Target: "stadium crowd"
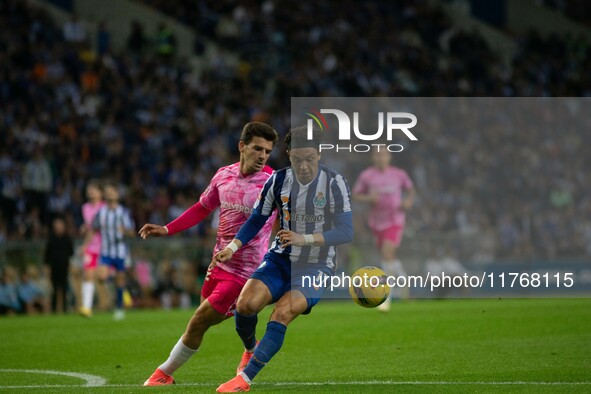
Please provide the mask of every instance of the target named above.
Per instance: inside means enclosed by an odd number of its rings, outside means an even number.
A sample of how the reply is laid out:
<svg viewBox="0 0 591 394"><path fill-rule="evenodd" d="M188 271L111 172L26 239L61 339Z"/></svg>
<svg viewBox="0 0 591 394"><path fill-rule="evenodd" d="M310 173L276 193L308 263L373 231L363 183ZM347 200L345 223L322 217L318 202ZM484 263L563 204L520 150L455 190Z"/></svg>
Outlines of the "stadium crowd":
<svg viewBox="0 0 591 394"><path fill-rule="evenodd" d="M591 27L591 5L588 1L582 0L537 0L537 3L544 6L549 7L563 14L567 17Z"/></svg>
<svg viewBox="0 0 591 394"><path fill-rule="evenodd" d="M136 225L168 222L195 202L217 167L237 159L235 132L248 120L267 121L283 134L289 126L290 96L591 96L591 43L581 38L544 37L536 33L517 38L519 46L509 65L496 56L477 33L457 30L441 11L420 0L345 2L334 8L331 1L308 2L266 1L167 2L156 0L143 1L195 27L197 33L240 55L241 62L233 68L218 57L212 67L197 75L185 61L163 53L150 37L138 21L132 25L126 50L110 49L108 28L103 24L98 53L91 50L87 36L75 19L60 27L43 11L18 0L0 0L0 177L1 199L0 242L46 238L52 217L65 217L70 234L77 237L84 186L91 179L112 179L120 184L124 205L130 208ZM591 199L583 193L591 181L589 158L580 151L591 142L588 133L561 139L533 132L519 134L520 143L502 145L496 135L455 136L464 143L451 146L439 129L439 143L418 150L415 156L402 155L397 163L408 170L418 186L419 200L407 224L413 234L462 233L470 232L494 235L496 258L565 258L591 255ZM532 159L519 164L520 177L510 173L512 160L527 154ZM499 156L478 155L481 143L498 147ZM212 236L207 222L187 236ZM278 148L269 163L276 168L285 165ZM545 146L544 152L522 147ZM500 192L513 198L498 200Z"/></svg>

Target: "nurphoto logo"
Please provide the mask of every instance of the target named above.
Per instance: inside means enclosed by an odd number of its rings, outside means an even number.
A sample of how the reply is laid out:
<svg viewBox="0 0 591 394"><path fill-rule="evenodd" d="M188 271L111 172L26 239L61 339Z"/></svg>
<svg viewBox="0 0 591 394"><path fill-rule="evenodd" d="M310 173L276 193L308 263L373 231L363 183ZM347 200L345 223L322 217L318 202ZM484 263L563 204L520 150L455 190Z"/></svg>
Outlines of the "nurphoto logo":
<svg viewBox="0 0 591 394"><path fill-rule="evenodd" d="M338 144L323 143L319 144L319 152L328 150L364 153L374 150L378 151L385 149L392 153L401 152L404 148L401 144L391 143L382 143L340 144L341 141L351 141L353 134L358 140L365 141L379 141L385 133L387 142L391 142L396 132L402 132L410 141L418 141L417 137L409 130L417 125L417 118L414 114L406 112L378 112L378 127L377 131L370 133L360 130L359 112L353 112L353 123L348 114L341 110L337 109L325 109L315 110L313 109L305 113L310 117L307 121L307 140L313 140L314 124L315 122L321 132L330 132L330 128L325 116L322 114L330 114L335 116L338 123Z"/></svg>

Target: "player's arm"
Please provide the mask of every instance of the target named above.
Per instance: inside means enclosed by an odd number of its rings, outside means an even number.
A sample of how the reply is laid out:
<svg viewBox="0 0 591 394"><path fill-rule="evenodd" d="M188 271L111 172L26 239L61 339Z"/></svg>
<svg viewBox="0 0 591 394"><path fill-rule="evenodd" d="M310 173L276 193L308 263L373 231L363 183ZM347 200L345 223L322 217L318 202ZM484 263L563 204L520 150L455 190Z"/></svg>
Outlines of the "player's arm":
<svg viewBox="0 0 591 394"><path fill-rule="evenodd" d="M146 224L140 229L139 234L141 238L145 239L151 236L157 237L170 236L188 229L198 224L220 205L219 194L217 185L223 173L224 168L220 168L216 173L205 190L200 197L199 201L184 212L178 217L171 222L164 226L153 224Z"/></svg>
<svg viewBox="0 0 591 394"><path fill-rule="evenodd" d="M365 173L362 173L355 184L353 188L352 199L355 201L371 203L375 203L379 199L379 194L376 192L370 192L368 183L366 180Z"/></svg>
<svg viewBox="0 0 591 394"><path fill-rule="evenodd" d="M165 226L147 223L138 231L141 238L145 239L149 237L159 237L176 234L194 226L200 222L211 213L211 210L202 205L200 201L189 208L178 217L166 225Z"/></svg>
<svg viewBox="0 0 591 394"><path fill-rule="evenodd" d="M255 237L263 227L270 216L263 215L255 209L251 215L241 227L236 236L224 249L216 254L213 258L212 263L225 261L229 260L236 251Z"/></svg>
<svg viewBox="0 0 591 394"><path fill-rule="evenodd" d="M401 203L401 208L404 210L410 210L414 204L415 199L416 195L416 191L414 187L410 186L412 187L410 187L404 191L404 194Z"/></svg>
<svg viewBox="0 0 591 394"><path fill-rule="evenodd" d="M292 231L283 229L278 232L277 235L280 239L283 248L291 245L296 246L311 246L338 245L351 242L353 239L353 235L352 212L347 212L339 213L334 215L333 220L334 225L333 228L323 233L303 234L299 234Z"/></svg>
<svg viewBox="0 0 591 394"><path fill-rule="evenodd" d="M380 195L376 192L373 192L369 193L353 193L353 200L361 202L374 203L378 200L379 196Z"/></svg>

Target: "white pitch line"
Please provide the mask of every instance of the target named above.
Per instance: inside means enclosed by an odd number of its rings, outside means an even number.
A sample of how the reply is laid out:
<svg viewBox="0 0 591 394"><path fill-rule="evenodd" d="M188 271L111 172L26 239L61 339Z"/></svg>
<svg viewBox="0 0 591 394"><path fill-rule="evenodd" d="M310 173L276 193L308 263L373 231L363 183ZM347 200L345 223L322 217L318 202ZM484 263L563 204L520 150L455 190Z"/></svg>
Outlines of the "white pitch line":
<svg viewBox="0 0 591 394"><path fill-rule="evenodd" d="M94 375L81 373L72 372L68 372L49 370L25 369L0 369L0 373L4 372L11 373L31 373L51 375L59 375L72 377L81 379L86 381L86 385L77 385L73 387L95 387L104 386L106 383L106 379L102 377ZM0 386L0 388L4 388L7 386ZM48 387L46 386L38 386L41 387ZM24 387L29 387L27 386L21 386Z"/></svg>
<svg viewBox="0 0 591 394"><path fill-rule="evenodd" d="M591 382L556 382L534 381L506 381L496 382L492 381L484 382L441 381L353 381L345 382L327 381L325 382L265 382L255 383L256 386L268 386L272 387L293 386L330 386L353 385L552 385L591 385ZM54 388L77 388L92 387L87 385L36 385L18 386L0 386L0 390L5 389L31 389ZM135 384L105 384L94 387L113 388L127 388L142 387L140 382ZM218 386L220 382L209 383L203 382L195 383L182 383L174 385L176 386L195 387ZM24 370L14 370L20 372ZM0 372L5 371L9 370L0 370Z"/></svg>

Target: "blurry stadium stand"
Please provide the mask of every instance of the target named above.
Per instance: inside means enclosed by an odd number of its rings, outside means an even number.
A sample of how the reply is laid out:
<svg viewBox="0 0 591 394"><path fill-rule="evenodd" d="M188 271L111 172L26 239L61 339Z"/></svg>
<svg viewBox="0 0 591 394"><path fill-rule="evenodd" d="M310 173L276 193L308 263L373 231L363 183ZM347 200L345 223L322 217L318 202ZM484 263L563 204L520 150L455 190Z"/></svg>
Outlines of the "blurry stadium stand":
<svg viewBox="0 0 591 394"><path fill-rule="evenodd" d="M321 1L308 9L303 2L275 1L275 10L268 11L281 21L277 25L267 24L259 2L244 3L221 0L215 16L232 24L233 12L245 6L258 30L246 34L240 27L231 40L209 25L199 30L194 21L180 22L148 5L152 0L29 0L30 5L46 9L56 25L47 31L56 34L75 12L87 28L90 46L96 47L97 24L105 20L112 39L114 60L125 70L97 64L101 72L116 82L98 93L99 100L119 105L103 105L97 115L71 114L57 120L64 129L47 126L56 113L46 98L72 91L80 96L79 80L70 83L72 65L56 55L51 66L69 77L43 84L30 77L35 61L17 53L15 47L28 56L28 46L5 46L10 55L4 63L10 80L29 84L31 96L7 83L2 93L12 105L0 106L12 124L5 128L0 123L0 135L14 135L31 125L32 136L52 137L53 164L78 163L92 176L113 176L106 164L117 163L120 173L132 173L139 177L121 176L121 182L131 187L134 179L146 194L132 200L132 209L139 207L144 214L135 224L145 223L145 207L154 207L158 188L183 189L168 180L155 179L170 161L170 156L181 154L179 178L190 179L191 184L183 186L186 197L193 202L212 175L208 172L230 158L236 140L230 133L246 120L266 111L272 114L270 121L280 132L285 130L290 96L328 94L423 96L591 96L589 28L531 0L506 0L506 18L483 21L470 1L426 0L429 4L441 6L452 26L438 13L424 9L425 1L409 2L410 16L401 14L401 2L374 2L395 12L401 24L391 24L390 18L379 18L378 11L369 7L365 11L374 16L375 33L389 41L368 40L364 49L348 38L358 33L354 27L335 36L338 21L327 9L333 2ZM534 177L513 192L519 196L529 193L540 205L516 205L502 221L497 211L476 206L461 207L461 196L476 191L459 172L447 171L446 160L455 155L479 173L490 175L483 190L491 191L490 200L497 198L492 192L504 189L494 161L482 160L469 153L482 142L466 141L451 153L427 148L401 164L412 173L424 199L414 212L399 253L410 273L421 272L422 264L443 244L457 251L459 259L468 266L521 259L525 264L547 260L566 262L571 258L588 259L591 254L590 202L584 186L591 184L588 156L578 152L589 145L589 134L581 133L571 142L544 137L551 160L539 160L544 163L560 163L561 178ZM168 74L151 73L156 63L153 53L142 55L133 65L125 45L133 20L140 20L149 36L163 20L173 31L178 41L178 57L188 59L203 78L175 63ZM212 246L192 235L187 238L133 242L134 259L145 258L156 265L170 253L207 266ZM3 240L0 231L0 265L40 264L44 242L34 237L27 241L8 233ZM67 153L60 150L73 124L80 136L102 129L130 138L118 151L101 152L107 137L97 137L88 144L102 160L93 169L81 160L81 138L70 140ZM154 80L141 95L121 94L113 88L122 85L130 69ZM17 176L30 158L20 139L1 141L12 150L5 152ZM378 259L356 251L354 245L350 247L352 263L366 265ZM474 232L462 234L456 219L461 213L473 219ZM311 36L299 34L301 23L316 24L316 17L320 22ZM544 35L533 40L524 35L532 27L543 33L559 33L558 38ZM352 12L337 16L351 25L360 22ZM533 175L546 168L533 160L526 170ZM201 56L193 53L195 38L206 43ZM506 158L522 154L512 145L506 147ZM70 189L82 190L80 179L68 179ZM225 146L228 157L212 153L215 146ZM223 72L214 65L220 57L229 68ZM523 216L536 219L525 232ZM150 167L137 174L125 165ZM549 211L547 197L551 193L558 194ZM173 100L156 100L162 96L161 85ZM482 135L483 140L496 143L496 136ZM419 184L420 173L425 179L442 181ZM447 205L441 206L436 196L446 196ZM510 246L500 244L505 230ZM175 6L181 1L151 2ZM65 47L62 37L54 39L58 47ZM76 56L77 72L85 70ZM182 75L188 79L172 79L166 75ZM456 40L455 48L442 42ZM574 35L587 40L571 42ZM532 142L532 136L525 135L523 141ZM187 87L186 80L199 81Z"/></svg>
<svg viewBox="0 0 591 394"><path fill-rule="evenodd" d="M533 29L535 29L543 34L548 34L553 33L563 35L582 36L591 39L591 30L586 26L569 18L562 14L548 7L542 6L538 4L533 0L507 0L507 29L512 32L518 34L524 34Z"/></svg>
<svg viewBox="0 0 591 394"><path fill-rule="evenodd" d="M130 27L133 21L140 21L146 32L155 32L160 23L164 23L174 33L177 43L177 56L189 59L193 69L197 71L207 67L215 57L223 57L225 64L233 65L238 61L235 55L227 51L221 51L215 43L202 37L198 37L206 45L202 56L196 55L194 50L196 37L191 28L160 12L137 1L125 0L72 0L63 2L52 0L31 0L32 4L43 7L48 10L58 23L62 24L68 20L70 13L76 13L87 27L91 37L96 37L97 26L101 21L105 21L112 36L112 44L115 49L124 49L130 32ZM92 46L96 45L96 40L91 40ZM68 5L64 8L58 7L60 5Z"/></svg>
<svg viewBox="0 0 591 394"><path fill-rule="evenodd" d="M451 1L449 2L437 0L429 0L433 6L441 6L449 19L451 20L456 28L471 32L477 31L491 48L495 52L502 58L505 63L510 62L512 55L516 49L516 45L512 37L511 37L497 27L473 17L470 4L469 2L457 2Z"/></svg>

